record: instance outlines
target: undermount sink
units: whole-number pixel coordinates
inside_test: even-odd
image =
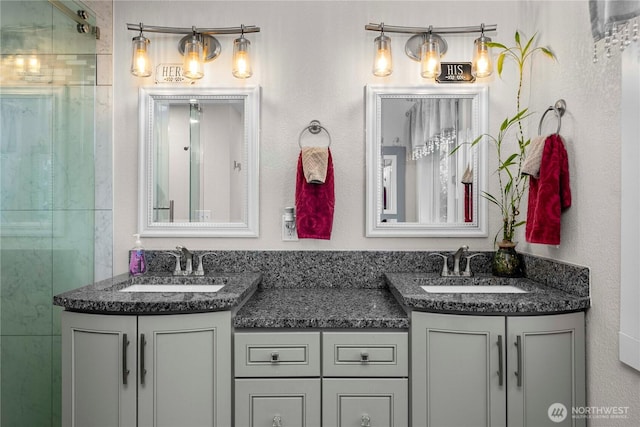
[[[159,284],[134,284],[120,290],[120,292],[160,292],[164,293],[175,292],[194,292],[215,293],[222,289],[224,285],[191,284],[171,284],[167,285]]]
[[[430,286],[420,286],[424,291],[430,293],[527,293],[527,291],[515,286],[509,285],[434,285]]]
[[[194,275],[186,276],[143,275],[130,278],[129,285],[119,290],[121,292],[147,292],[170,293],[182,293],[186,292],[213,293],[220,291],[229,281],[229,277],[225,276],[196,276]]]

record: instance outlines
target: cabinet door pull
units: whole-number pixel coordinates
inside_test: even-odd
[[[371,423],[370,418],[368,415],[369,414],[363,414],[361,418],[361,427],[371,427]]]
[[[279,353],[277,352],[272,352],[271,355],[271,362],[274,363],[278,362],[279,360]]]
[[[282,427],[282,420],[281,416],[277,415],[273,417],[273,420],[272,427]]]
[[[521,347],[522,347],[521,337],[519,334],[516,338],[515,346],[517,347],[517,372],[516,370],[515,374],[517,377],[517,386],[520,387],[522,386],[522,351]]]
[[[127,385],[127,381],[128,375],[130,371],[127,367],[127,348],[129,344],[129,342],[126,332],[124,335],[123,333],[122,346],[122,361],[123,371],[122,370],[123,379],[122,377],[123,385]]]
[[[499,367],[498,374],[499,382],[499,386],[503,386],[503,339],[502,335],[498,335],[498,340],[497,342],[499,354]]]
[[[360,357],[361,355],[361,362],[365,363],[369,361],[369,355],[367,351],[362,351]]]
[[[140,382],[143,386],[145,383],[146,370],[145,367],[145,352],[146,342],[144,334],[141,334],[140,337]]]

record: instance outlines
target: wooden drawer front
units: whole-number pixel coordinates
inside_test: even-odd
[[[408,377],[408,333],[404,332],[372,333],[331,332],[323,334],[323,376],[332,377]]]
[[[307,377],[320,375],[320,337],[319,332],[305,333],[276,333],[267,332],[263,333],[235,333],[235,377]]]

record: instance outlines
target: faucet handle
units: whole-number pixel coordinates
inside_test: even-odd
[[[212,252],[204,252],[206,253],[199,254],[197,255],[198,259],[198,266],[196,271],[195,274],[199,276],[203,276],[204,274],[203,262],[203,258],[208,255],[213,255],[216,253]]]
[[[481,255],[483,255],[481,253],[477,253],[467,256],[466,259],[467,259],[466,266],[464,273],[465,276],[472,276],[473,274],[470,267],[471,258]]]
[[[183,272],[181,268],[180,259],[180,254],[177,254],[173,252],[163,252],[161,253],[171,255],[175,257],[176,264],[173,273],[173,275],[183,275]]]
[[[449,276],[449,272],[447,262],[447,256],[440,253],[430,253],[429,256],[438,256],[442,257],[443,261],[443,265],[441,273],[441,277],[442,275],[444,277]]]

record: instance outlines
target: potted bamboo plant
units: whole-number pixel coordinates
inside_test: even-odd
[[[520,258],[515,250],[516,243],[514,239],[516,230],[527,222],[520,219],[520,205],[528,185],[528,175],[523,175],[522,170],[526,149],[532,141],[525,134],[523,123],[530,115],[529,108],[521,105],[523,88],[525,83],[525,68],[533,59],[535,54],[540,53],[552,59],[556,58],[552,51],[548,48],[533,45],[536,34],[527,40],[522,40],[520,32],[516,31],[514,37],[515,45],[509,48],[503,44],[494,42],[488,42],[488,46],[500,49],[497,59],[497,68],[498,74],[501,78],[505,60],[512,60],[517,66],[518,83],[516,97],[516,111],[513,116],[505,118],[501,124],[497,135],[482,135],[473,141],[472,146],[484,140],[491,142],[495,146],[498,163],[496,171],[500,193],[496,194],[485,192],[481,195],[498,208],[502,219],[502,226],[496,235],[495,240],[497,247],[492,263],[493,275],[513,277],[523,275],[523,267]],[[509,143],[514,137],[517,143],[514,152],[507,152],[511,145]],[[500,233],[503,238],[498,241]]]

